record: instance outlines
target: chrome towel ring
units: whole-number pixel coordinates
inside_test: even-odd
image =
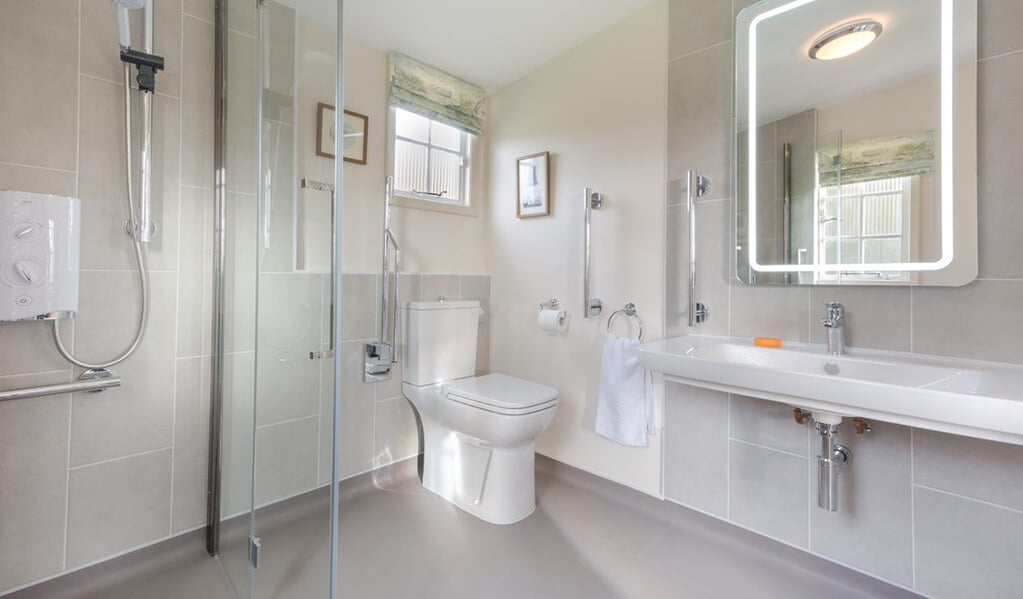
[[[642,319],[638,316],[635,303],[629,302],[624,307],[613,312],[608,319],[607,330],[608,334],[612,334],[612,329],[613,323],[616,317],[621,314],[634,318],[637,321],[639,328],[638,340],[642,342],[644,333],[644,325]]]

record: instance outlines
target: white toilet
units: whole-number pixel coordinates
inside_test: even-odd
[[[478,301],[447,301],[443,302],[409,302],[404,308],[406,329],[402,392],[419,414],[422,426],[424,457],[422,481],[426,488],[480,519],[497,524],[514,523],[530,515],[535,509],[534,474],[534,441],[553,419],[558,404],[558,392],[554,388],[502,374],[474,377],[480,307]]]

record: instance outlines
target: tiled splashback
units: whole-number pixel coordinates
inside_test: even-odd
[[[731,244],[732,17],[750,1],[670,0],[666,317],[667,336],[686,334],[685,311],[688,262],[683,184],[685,169],[696,168],[713,181],[712,194],[698,205],[699,299],[712,309],[712,318],[695,332],[744,336],[769,336],[823,344],[825,331],[816,323],[826,301],[839,301],[847,306],[850,345],[856,346],[1022,363],[1023,321],[1014,314],[1023,301],[1023,266],[1019,228],[1023,215],[1016,177],[1023,155],[1023,123],[1015,113],[1023,92],[1023,38],[1011,24],[1023,21],[1023,4],[998,0],[979,0],[979,158],[980,280],[961,288],[749,287],[735,281]],[[824,513],[812,505],[814,444],[782,405],[668,384],[664,490],[670,498],[934,597],[1014,596],[1023,583],[1017,557],[1023,553],[1023,495],[1019,492],[1023,448],[876,423],[870,436],[859,438],[843,426],[842,440],[853,445],[857,461],[841,479],[843,507],[837,514]]]

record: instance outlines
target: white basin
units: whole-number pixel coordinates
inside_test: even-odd
[[[906,353],[853,349],[843,356],[829,356],[820,345],[788,343],[781,349],[755,347],[751,339],[692,335],[646,344],[640,347],[640,359],[647,369],[664,373],[669,378],[686,384],[786,403],[812,410],[885,421],[928,429],[1023,445],[1023,367],[999,363],[926,356]]]

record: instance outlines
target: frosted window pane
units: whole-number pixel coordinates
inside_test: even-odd
[[[461,150],[461,141],[463,133],[459,129],[434,121],[432,123],[431,144],[440,147],[452,150],[457,152]]]
[[[882,264],[902,262],[902,242],[900,238],[881,238],[879,239],[866,239],[863,241],[864,253],[864,261],[868,263],[878,263]]]
[[[430,125],[431,121],[425,117],[400,109],[395,109],[395,115],[396,133],[398,136],[416,140],[425,143],[429,142]]]
[[[440,197],[448,200],[457,201],[461,200],[460,187],[461,172],[459,155],[439,149],[432,149],[430,163],[432,187],[431,192],[436,193],[446,192]]]
[[[395,189],[402,191],[427,191],[427,147],[400,140],[395,140],[395,162],[394,167]]]
[[[901,235],[903,214],[902,205],[902,193],[871,196],[864,197],[864,235]]]

